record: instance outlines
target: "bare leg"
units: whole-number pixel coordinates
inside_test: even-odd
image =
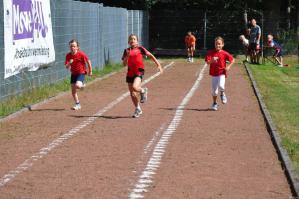
[[[212,96],[213,100],[213,103],[217,103],[217,96]]]
[[[134,108],[138,107],[139,103],[138,97],[138,93],[134,91],[132,84],[129,83],[128,85],[130,93],[131,99],[133,103],[133,105],[136,107]]]
[[[79,100],[77,92],[77,88],[76,84],[71,84],[72,95],[75,102],[75,103],[79,103]]]
[[[131,96],[132,101],[135,107],[140,107],[139,102],[139,98],[141,90],[142,90],[141,85],[141,78],[139,77],[137,77],[135,78],[133,83],[129,83],[128,85]]]
[[[260,54],[261,53],[257,52],[256,57],[256,63],[258,63],[259,65],[260,61],[259,63],[260,59]]]
[[[187,48],[187,58],[190,59],[191,53],[191,49],[189,48]]]
[[[136,77],[134,80],[133,85],[132,83],[132,87],[135,92],[139,92],[140,93],[142,89],[141,86],[141,81],[142,81],[140,77]]]
[[[282,66],[283,64],[283,60],[281,56],[279,57],[275,57],[276,61]]]

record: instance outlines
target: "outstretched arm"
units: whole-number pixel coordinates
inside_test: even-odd
[[[92,76],[92,68],[91,61],[89,60],[87,61],[88,69],[88,75],[91,76]]]
[[[129,57],[124,57],[122,61],[123,65],[123,66],[127,66],[128,58]]]
[[[128,58],[130,53],[130,50],[126,49],[125,48],[122,58],[122,62],[123,66],[127,66],[128,62]]]
[[[161,74],[162,72],[163,74],[163,68],[162,68],[160,63],[159,62],[155,57],[154,55],[149,52],[148,51],[147,55],[156,65],[158,68]]]

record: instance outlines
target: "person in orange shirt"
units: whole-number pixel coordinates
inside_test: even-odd
[[[188,55],[187,61],[189,62],[193,62],[193,57],[195,49],[196,42],[196,38],[195,37],[190,30],[185,37],[185,43],[187,51],[187,57]]]

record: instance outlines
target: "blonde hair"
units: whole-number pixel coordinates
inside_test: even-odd
[[[224,45],[224,39],[222,37],[218,36],[217,36],[214,41],[216,42],[217,40],[221,40]]]
[[[239,38],[240,40],[244,40],[245,38],[245,36],[244,35],[240,35]]]

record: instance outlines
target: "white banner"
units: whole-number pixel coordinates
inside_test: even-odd
[[[55,61],[55,52],[53,42],[53,38],[51,18],[50,0],[4,0],[4,29],[5,63],[4,78],[6,78],[19,73],[23,70],[27,70],[32,71],[36,70],[41,66]]]

